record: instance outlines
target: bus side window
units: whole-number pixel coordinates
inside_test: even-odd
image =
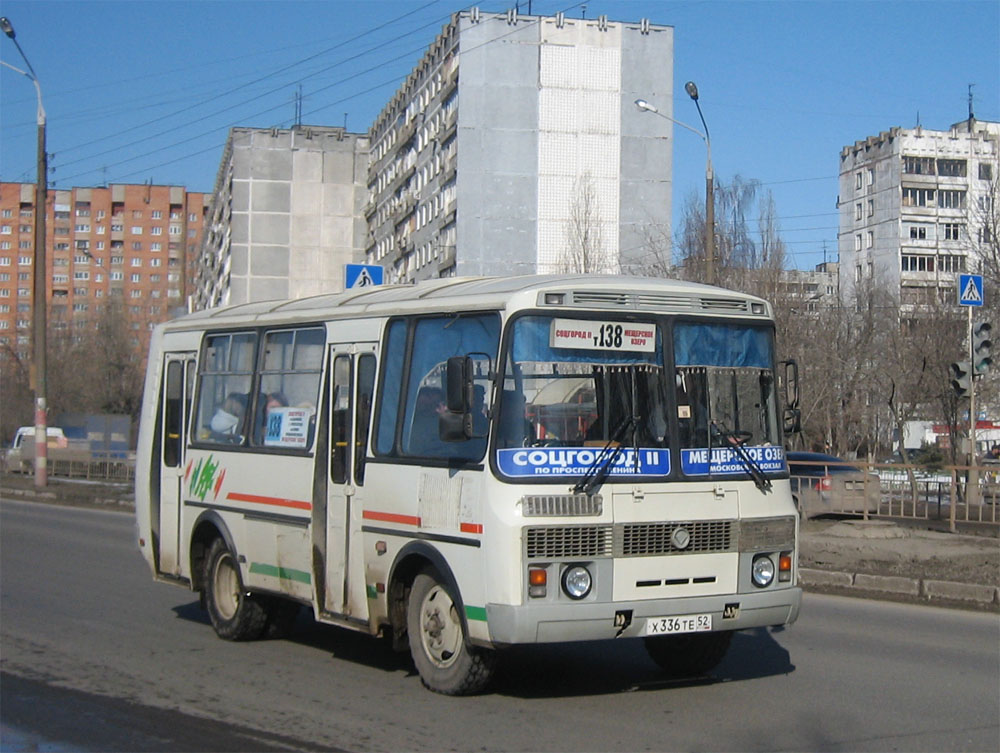
[[[335,483],[342,484],[348,481],[348,464],[351,430],[351,371],[350,356],[341,355],[336,357],[333,363],[332,396],[333,409],[330,442],[330,468],[331,480]]]
[[[354,460],[354,470],[355,482],[360,485],[364,482],[365,460],[367,449],[369,427],[373,400],[376,358],[371,354],[362,354],[358,360],[357,371],[356,438]]]

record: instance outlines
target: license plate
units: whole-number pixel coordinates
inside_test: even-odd
[[[712,614],[697,614],[676,616],[647,618],[644,634],[648,636],[664,635],[708,631],[712,631]]]

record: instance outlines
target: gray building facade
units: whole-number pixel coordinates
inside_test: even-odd
[[[664,114],[671,116],[673,35],[671,27],[593,19],[487,14],[475,8],[455,15],[371,127],[365,261],[385,267],[389,281],[398,282],[453,275],[507,275],[573,271],[639,271],[651,237],[670,237],[672,122],[639,113],[632,102],[642,97],[656,104]]]
[[[995,181],[1000,170],[1000,124],[968,118],[944,130],[894,128],[843,148],[840,155],[839,216],[839,251],[842,297],[851,302],[857,290],[869,284],[892,293],[904,308],[916,308],[933,300],[954,302],[958,274],[978,271],[980,249],[988,242],[989,218],[993,216]]]
[[[344,266],[360,257],[366,228],[362,214],[368,159],[368,138],[364,135],[347,133],[342,127],[298,126],[291,129],[231,128],[220,166],[206,223],[190,307],[192,311],[227,304],[283,298],[295,298],[343,289]]]

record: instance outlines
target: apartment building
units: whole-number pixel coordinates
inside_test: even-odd
[[[978,121],[971,117],[944,130],[894,128],[843,148],[840,155],[839,248],[842,293],[849,302],[864,281],[888,289],[904,307],[914,307],[933,299],[953,301],[957,274],[977,271],[979,250],[988,242],[1000,170],[1000,123]]]
[[[649,252],[649,237],[670,238],[672,121],[639,112],[633,102],[645,98],[670,117],[673,97],[673,28],[647,22],[619,23],[606,18],[578,19],[519,15],[516,9],[492,15],[475,8],[455,14],[370,128],[369,198],[363,209],[368,228],[363,258],[385,268],[388,281],[401,282],[451,275],[509,275],[567,271],[637,271]]]
[[[128,317],[135,346],[145,345],[150,325],[167,319],[185,305],[194,272],[193,260],[200,246],[206,195],[177,186],[114,184],[107,187],[47,191],[46,217],[46,288],[49,328],[56,332],[96,321],[108,301],[120,300]],[[34,183],[0,183],[0,344],[22,354],[30,353],[34,282],[34,227],[37,214]]]
[[[216,180],[190,304],[194,310],[245,302],[284,298],[295,298],[344,289],[344,265],[361,259],[366,228],[362,212],[368,163],[368,137],[336,127],[298,126],[291,129],[232,128],[230,132]]]

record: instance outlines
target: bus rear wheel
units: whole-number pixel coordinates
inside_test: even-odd
[[[679,678],[700,676],[717,666],[722,660],[728,650],[734,631],[725,632],[693,633],[670,636],[648,637],[644,639],[646,649],[650,656],[669,676]]]
[[[243,585],[238,562],[222,538],[216,538],[209,549],[203,578],[205,603],[212,625],[219,637],[227,640],[238,641],[254,640],[260,637],[267,625],[268,614],[263,605],[248,594]]]
[[[412,586],[407,606],[407,631],[411,654],[424,686],[433,691],[447,695],[467,695],[483,691],[492,679],[496,663],[494,651],[471,646],[468,642],[462,618],[453,595],[435,571],[429,570],[417,575]]]

